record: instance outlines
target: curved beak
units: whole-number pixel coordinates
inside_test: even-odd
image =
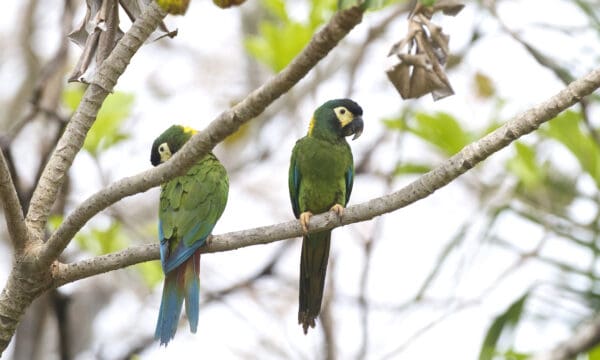
[[[363,121],[362,116],[358,115],[353,118],[353,120],[349,124],[344,127],[344,135],[347,136],[354,135],[352,139],[353,140],[355,140],[360,137],[363,131]]]
[[[157,144],[153,144],[151,151],[151,155],[150,160],[152,165],[154,166],[158,166],[160,163],[160,156],[157,149]]]

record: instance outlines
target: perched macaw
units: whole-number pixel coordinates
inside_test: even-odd
[[[316,110],[309,124],[308,134],[297,141],[292,152],[289,173],[289,191],[294,215],[299,219],[305,234],[303,238],[300,268],[298,321],[306,335],[309,326],[314,328],[316,318],[320,312],[330,245],[331,230],[307,234],[310,216],[332,210],[341,217],[352,190],[354,175],[353,155],[345,137],[354,135],[353,140],[359,137],[363,130],[362,109],[357,103],[349,99],[329,100]]]
[[[154,337],[166,346],[176,332],[184,299],[190,329],[194,334],[197,328],[199,305],[199,276],[200,248],[205,242],[225,208],[228,196],[229,182],[225,168],[212,153],[208,153],[191,167],[186,174],[175,178],[161,185],[158,231],[159,235],[161,264],[166,277],[164,284],[160,309]],[[172,125],[153,142],[151,154],[151,163],[156,166],[166,161],[182,147],[196,131],[190,128],[177,125]]]

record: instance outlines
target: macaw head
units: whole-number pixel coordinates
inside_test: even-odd
[[[309,126],[309,136],[333,138],[341,138],[353,135],[353,140],[357,139],[362,134],[363,128],[362,109],[357,103],[350,99],[334,99],[326,102],[315,110],[314,114]]]
[[[163,132],[153,143],[152,147],[150,160],[153,166],[156,166],[166,161],[182,147],[197,131],[191,128],[178,125],[173,125]]]

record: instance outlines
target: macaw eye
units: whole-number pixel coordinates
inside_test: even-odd
[[[161,144],[158,149],[159,152],[162,153],[166,150],[165,149],[164,145]]]
[[[341,114],[345,114],[346,110],[345,109],[341,109],[340,112]]]

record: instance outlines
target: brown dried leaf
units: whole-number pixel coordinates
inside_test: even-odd
[[[409,16],[408,35],[393,45],[388,55],[397,55],[400,62],[386,72],[389,79],[404,99],[411,98],[417,98],[430,92],[435,101],[454,93],[446,75],[444,69],[449,53],[449,36],[443,33],[442,28],[429,20],[435,11],[442,11],[446,14],[455,15],[464,7],[460,2],[451,0],[440,0],[432,7],[427,7],[418,2]]]
[[[465,5],[461,1],[457,0],[437,0],[433,7],[433,12],[442,11],[444,15],[451,16],[455,16],[463,9]]]
[[[150,4],[151,0],[86,0],[86,14],[82,22],[68,36],[71,41],[80,46],[83,50],[77,64],[69,76],[68,81],[73,82],[77,81],[87,83],[92,79],[99,65],[109,56],[117,42],[123,36],[123,32],[119,26],[119,18],[118,13],[119,5],[122,7],[130,19],[134,21],[141,15],[144,8]],[[170,32],[162,22],[158,32],[166,32],[168,36],[173,37],[177,31]]]

